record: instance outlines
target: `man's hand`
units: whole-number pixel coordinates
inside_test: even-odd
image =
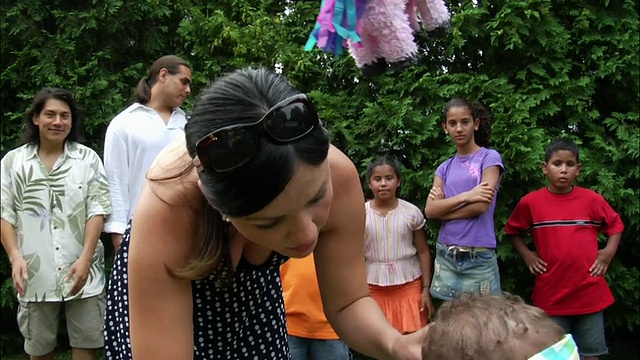
[[[67,274],[66,279],[68,281],[73,279],[73,284],[71,289],[69,293],[69,297],[75,295],[83,288],[86,283],[88,277],[91,261],[80,257],[72,266]]]
[[[22,256],[18,256],[11,260],[12,274],[12,278],[14,287],[20,296],[24,296],[25,290],[23,282],[28,279],[27,265],[25,261]]]
[[[124,235],[117,233],[112,233],[111,235],[114,248],[114,253],[117,254],[118,250],[122,240],[122,236]]]

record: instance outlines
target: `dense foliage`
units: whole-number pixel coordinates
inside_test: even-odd
[[[528,192],[544,185],[541,169],[544,147],[552,138],[566,134],[581,145],[582,172],[577,183],[602,193],[621,215],[626,226],[623,242],[607,276],[617,301],[606,313],[609,330],[638,332],[640,289],[638,263],[640,256],[639,151],[640,75],[638,13],[634,0],[534,0],[448,1],[453,16],[450,31],[416,36],[421,50],[418,66],[370,80],[363,79],[350,57],[326,55],[317,49],[306,53],[303,49],[321,1],[175,0],[128,1],[124,0],[63,1],[3,0],[0,25],[2,73],[0,81],[2,120],[0,150],[2,154],[19,144],[23,115],[31,97],[43,86],[58,86],[73,90],[84,111],[87,143],[101,153],[104,132],[109,120],[129,103],[134,86],[154,59],[169,52],[186,58],[194,69],[194,95],[215,77],[231,69],[247,66],[264,66],[281,70],[298,88],[312,95],[337,145],[347,153],[364,173],[367,162],[380,153],[390,152],[402,159],[405,169],[401,196],[423,208],[436,166],[455,151],[440,127],[442,105],[451,97],[460,96],[483,102],[494,113],[493,147],[500,151],[507,169],[502,180],[495,218],[504,289],[528,298],[533,280],[501,230],[516,202]],[[0,269],[0,303],[3,319],[0,347],[3,351],[19,343],[19,335],[13,327],[16,301],[10,283],[10,267],[4,252]],[[428,223],[430,242],[435,242],[438,222]],[[193,97],[184,105],[189,110]]]

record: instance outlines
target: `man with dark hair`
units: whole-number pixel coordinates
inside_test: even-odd
[[[45,88],[36,95],[25,119],[24,145],[9,152],[1,159],[1,241],[11,263],[13,283],[19,298],[18,324],[25,339],[24,350],[34,359],[51,359],[56,343],[60,313],[64,307],[68,333],[74,359],[93,359],[96,349],[103,346],[102,326],[105,304],[104,248],[99,239],[105,216],[111,212],[105,171],[98,155],[91,149],[77,142],[81,136],[79,112],[69,91],[55,88]]]
[[[167,55],[156,60],[149,70],[149,74],[140,79],[134,94],[135,102],[116,116],[109,125],[105,136],[104,159],[111,195],[111,203],[114,211],[107,219],[104,231],[112,234],[114,246],[117,250],[128,221],[132,216],[145,179],[146,174],[155,158],[163,148],[177,138],[184,136],[184,127],[186,123],[186,114],[180,107],[191,92],[191,69],[187,62],[177,56]]]

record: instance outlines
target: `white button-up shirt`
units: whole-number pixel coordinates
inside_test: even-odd
[[[94,216],[110,214],[110,209],[107,180],[102,163],[95,151],[78,143],[67,141],[62,154],[48,173],[38,156],[36,145],[30,144],[24,145],[7,153],[1,160],[1,217],[15,227],[18,246],[27,265],[28,279],[24,282],[26,294],[18,299],[29,302],[44,301],[63,301],[94,296],[103,292],[105,284],[104,263],[104,249],[102,243],[98,241],[89,271],[87,282],[80,292],[73,296],[68,296],[74,281],[65,279],[71,267],[83,252],[86,222]]]
[[[153,109],[138,103],[134,103],[115,117],[109,125],[105,136],[104,153],[104,162],[110,189],[112,213],[107,219],[104,228],[104,232],[123,234],[128,221],[132,216],[137,202],[145,181],[146,174],[156,157],[162,149],[179,137],[183,137],[186,120],[186,113],[179,108],[175,108],[169,120],[166,124],[159,114]]]

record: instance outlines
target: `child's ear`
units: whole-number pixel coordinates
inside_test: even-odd
[[[542,165],[542,169],[543,173],[545,176],[548,175],[548,170],[547,168],[548,164],[547,162],[543,162]]]
[[[581,169],[581,165],[579,162],[577,165],[576,178],[580,173]]]

